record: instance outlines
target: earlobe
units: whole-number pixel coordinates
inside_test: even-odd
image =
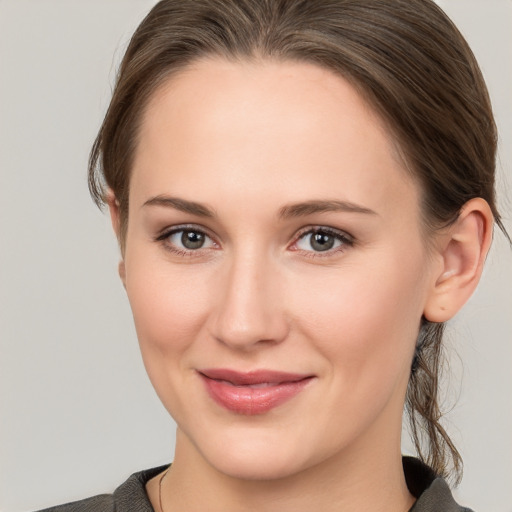
[[[121,280],[125,289],[126,289],[126,269],[124,260],[121,260],[119,263],[118,268],[118,272]]]
[[[475,290],[481,276],[485,259],[491,243],[492,237],[493,215],[487,202],[480,198],[474,198],[464,205],[456,222],[448,228],[441,236],[441,241],[438,249],[442,262],[432,280],[432,286],[424,310],[424,315],[427,320],[438,323],[451,319],[462,307],[467,301]]]

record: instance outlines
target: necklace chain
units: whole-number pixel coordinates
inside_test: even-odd
[[[160,512],[165,512],[163,511],[162,500],[162,483],[169,470],[169,467],[162,475],[159,480],[159,496],[158,494],[159,500],[159,504]]]

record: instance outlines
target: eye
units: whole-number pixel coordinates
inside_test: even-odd
[[[176,245],[179,243],[185,248],[190,250],[194,250],[203,247],[207,238],[205,234],[197,231],[186,230],[182,230],[175,233],[169,237],[169,240]]]
[[[191,228],[181,227],[168,230],[157,238],[158,241],[162,241],[168,249],[181,254],[196,251],[213,247],[216,247],[215,242],[205,233],[199,229],[190,227]]]
[[[351,237],[342,232],[340,232],[327,228],[315,228],[304,233],[300,236],[295,245],[298,250],[312,252],[335,252],[347,246],[353,245],[353,241]]]

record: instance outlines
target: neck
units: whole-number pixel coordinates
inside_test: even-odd
[[[178,431],[175,460],[162,484],[163,512],[188,512],[202,510],[229,512],[241,512],[257,510],[261,512],[303,512],[318,509],[328,512],[335,511],[353,512],[370,509],[375,512],[408,511],[414,500],[407,488],[404,477],[400,452],[400,440],[391,447],[381,442],[376,446],[365,445],[366,455],[359,450],[341,453],[301,472],[273,480],[246,480],[220,473],[201,456],[184,433]]]

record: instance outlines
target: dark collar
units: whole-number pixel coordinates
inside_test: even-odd
[[[403,457],[402,461],[407,485],[410,492],[417,500],[409,511],[410,512],[471,512],[470,509],[459,506],[454,499],[447,483],[442,477],[437,476],[435,472],[428,466],[418,459],[411,457]]]
[[[416,458],[410,457],[403,457],[403,465],[406,482],[410,492],[417,500],[409,512],[471,512],[471,510],[460,506],[456,503],[446,482],[443,478],[437,476],[431,468]],[[169,466],[162,466],[133,474],[120,486],[116,490],[113,495],[116,512],[154,512],[145,490],[146,483],[152,478],[164,470]]]

